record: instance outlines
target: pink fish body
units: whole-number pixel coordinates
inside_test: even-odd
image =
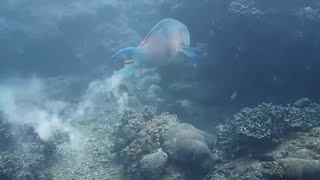
[[[138,47],[129,47],[122,49],[112,56],[112,58],[122,54],[130,55],[131,57],[130,63],[124,69],[130,67],[132,70],[137,68],[139,66],[157,66],[166,65],[172,63],[175,59],[178,54],[182,53],[190,57],[196,57],[195,52],[196,48],[190,48],[190,38],[189,31],[186,25],[175,19],[168,18],[160,21],[153,27]]]
[[[157,23],[151,30],[145,38],[138,47],[141,49],[142,53],[145,57],[147,61],[155,61],[151,63],[153,64],[162,65],[170,63],[184,47],[189,47],[190,43],[190,37],[188,28],[182,23],[174,19],[164,19]],[[147,63],[149,62],[144,62]]]

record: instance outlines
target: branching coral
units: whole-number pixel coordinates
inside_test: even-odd
[[[320,105],[313,103],[306,107],[300,108],[294,107],[290,105],[276,105],[263,103],[254,108],[245,108],[231,118],[228,122],[223,125],[219,126],[219,133],[218,144],[223,148],[233,152],[239,151],[242,149],[263,149],[275,145],[278,140],[286,134],[296,130],[304,131],[316,126],[320,126]]]

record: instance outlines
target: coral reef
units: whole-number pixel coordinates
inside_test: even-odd
[[[214,162],[212,170],[206,177],[208,179],[228,179],[232,180],[241,179],[253,180],[260,179],[264,180],[275,179],[319,179],[320,140],[319,142],[320,132],[319,127],[315,127],[305,132],[294,131],[289,134],[287,134],[280,139],[278,139],[278,143],[272,148],[268,148],[247,154],[243,154],[236,156],[232,159],[225,158],[224,153],[220,154],[216,151],[213,151]]]
[[[9,146],[10,146],[11,143],[10,143],[12,136],[9,130],[9,125],[5,120],[5,119],[1,113],[0,111],[0,151],[4,151]]]
[[[231,0],[229,7],[229,11],[233,14],[235,14],[239,16],[255,17],[259,17],[259,16],[263,15],[263,12],[255,7],[255,1],[253,0],[233,0],[232,2]]]
[[[163,179],[172,177],[180,173],[182,177],[204,177],[209,171],[212,165],[211,150],[214,140],[214,136],[198,129],[189,124],[184,123],[180,124],[176,116],[166,113],[158,115],[147,110],[141,113],[127,113],[123,118],[123,123],[116,132],[118,138],[114,147],[119,162],[124,165],[124,169],[128,178],[133,179],[140,179],[145,176],[148,179]],[[159,174],[163,175],[160,178]]]
[[[218,139],[217,144],[226,150],[231,157],[235,153],[243,152],[250,153],[253,151],[260,151],[264,149],[273,147],[285,135],[291,132],[298,131],[305,131],[313,127],[319,126],[320,122],[318,121],[320,112],[320,105],[314,103],[304,108],[299,108],[288,105],[276,105],[263,103],[254,108],[245,108],[231,118],[228,122],[223,125],[219,126]]]
[[[11,141],[5,151],[1,151],[0,156],[0,176],[4,177],[8,179],[51,179],[50,173],[48,173],[46,169],[48,166],[53,154],[55,148],[53,144],[49,142],[42,141],[32,128],[25,126],[18,129],[19,134],[13,135]]]
[[[207,173],[206,179],[233,180],[278,180],[282,179],[282,178],[284,174],[284,170],[283,169],[278,162],[274,161],[258,161],[254,159],[251,159],[247,157],[248,158],[244,158],[232,161],[225,163],[218,163],[213,167],[214,171],[213,171],[208,174]]]
[[[161,179],[161,173],[163,172],[168,159],[168,155],[160,149],[157,152],[145,155],[146,156],[143,156],[139,162],[139,166],[138,171],[140,175],[143,179],[155,179],[153,180]]]
[[[115,150],[121,160],[121,163],[124,164],[128,176],[132,176],[136,174],[138,166],[138,163],[143,156],[158,151],[161,146],[160,137],[161,133],[168,131],[170,127],[178,125],[178,119],[173,115],[167,114],[165,113],[158,116],[151,116],[155,114],[150,115],[150,111],[146,111],[142,113],[127,115],[124,119],[127,121],[121,125],[117,133],[120,138],[115,145]]]
[[[232,160],[223,159],[218,161],[216,160],[212,170],[206,177],[208,179],[227,179],[234,180],[238,179],[255,180],[259,179],[263,180],[298,179],[319,179],[319,145],[319,135],[315,135],[314,133],[319,131],[319,128],[314,128],[306,133],[296,133],[282,140],[275,148],[264,151],[257,152],[250,155],[242,156]]]

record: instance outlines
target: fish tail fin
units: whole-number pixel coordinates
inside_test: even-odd
[[[206,56],[205,45],[198,45],[195,47],[184,47],[179,51],[183,54],[187,56],[192,59],[196,59],[205,57]]]
[[[136,54],[139,49],[138,47],[126,47],[128,48],[124,48],[115,53],[110,59],[114,59],[121,55],[128,56],[129,56],[129,60],[130,59]]]

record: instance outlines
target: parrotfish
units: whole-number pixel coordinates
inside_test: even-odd
[[[152,67],[170,64],[175,60],[177,55],[181,53],[193,59],[197,57],[201,54],[201,50],[196,47],[190,47],[190,36],[189,31],[186,25],[175,19],[168,18],[160,21],[154,26],[140,44],[139,46],[135,47],[130,47],[124,48],[120,50],[111,57],[112,59],[120,56],[124,56],[128,58],[125,62],[125,67],[119,71],[123,74],[129,74],[133,73],[136,69],[142,66],[145,67]]]

